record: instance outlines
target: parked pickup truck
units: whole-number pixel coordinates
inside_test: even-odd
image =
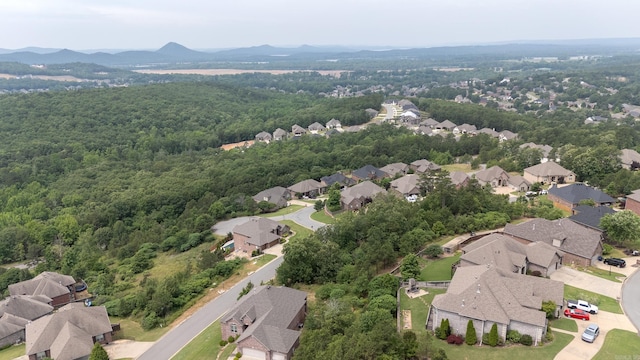
[[[597,314],[598,312],[598,307],[583,300],[567,300],[567,307],[570,309],[579,309],[592,314]]]

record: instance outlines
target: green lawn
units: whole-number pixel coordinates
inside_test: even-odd
[[[120,323],[121,329],[116,336],[117,339],[128,339],[138,341],[156,341],[166,333],[170,328],[166,326],[162,328],[158,327],[149,331],[142,330],[140,323],[130,318],[126,318],[110,317],[111,323]]]
[[[616,299],[574,287],[565,284],[564,289],[564,297],[567,299],[578,300],[578,299],[587,301],[594,304],[598,306],[599,310],[620,314],[623,314],[622,310],[619,304]]]
[[[216,321],[194,338],[171,359],[176,360],[198,360],[196,359],[208,360],[215,359],[220,350],[221,330],[219,321]]]
[[[292,213],[299,210],[303,208],[303,206],[301,205],[291,205],[289,206],[278,210],[278,211],[270,213],[264,214],[259,215],[259,216],[264,217],[273,217],[285,215]]]
[[[258,267],[261,267],[265,265],[271,261],[272,260],[276,258],[276,256],[271,254],[262,254],[261,256],[256,259],[252,259],[252,263],[254,260],[256,264]]]
[[[230,344],[228,344],[223,350],[219,357],[220,360],[226,360],[233,354],[236,349],[236,344],[234,343]]]
[[[311,235],[312,231],[311,230],[296,223],[291,220],[283,220],[278,222],[288,225],[293,232],[297,233],[291,238],[304,238]]]
[[[613,329],[607,333],[603,346],[597,354],[592,359],[594,360],[617,359],[621,360],[626,359],[632,360],[640,358],[640,337],[635,333],[619,329]]]
[[[555,358],[555,356],[575,338],[570,335],[557,332],[553,332],[554,337],[554,341],[549,344],[535,347],[534,346],[514,345],[506,347],[474,346],[469,346],[465,344],[459,345],[451,345],[442,340],[434,339],[433,347],[445,349],[448,359],[482,359],[501,360],[524,359],[550,360]]]
[[[460,253],[453,256],[446,257],[435,260],[429,260],[422,270],[420,276],[418,280],[425,281],[442,281],[451,280],[451,266],[454,262],[459,261]]]
[[[401,310],[411,310],[412,330],[417,333],[427,332],[425,327],[429,306],[436,294],[442,294],[446,292],[446,289],[438,289],[430,288],[426,289],[429,293],[425,295],[411,299],[407,295],[401,288],[400,306]]]
[[[328,216],[325,212],[321,210],[322,211],[317,211],[311,214],[311,219],[320,222],[327,224],[334,224],[336,221],[334,217]]]
[[[25,355],[25,346],[26,345],[22,344],[20,345],[12,346],[8,348],[1,351],[0,352],[0,360],[11,360],[18,357]]]
[[[578,268],[578,270],[588,273],[592,275],[600,277],[611,281],[621,283],[622,281],[618,278],[625,278],[626,275],[603,269],[591,266],[587,268]]]
[[[443,164],[442,169],[452,172],[457,171],[468,172],[472,171],[471,165],[467,163],[456,163],[454,164],[450,164],[444,165]]]
[[[561,317],[557,319],[555,319],[550,321],[549,324],[552,328],[556,328],[572,332],[578,332],[578,326],[575,320],[573,319]]]

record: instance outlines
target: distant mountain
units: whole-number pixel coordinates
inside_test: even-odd
[[[62,49],[54,48],[49,48],[31,47],[28,47],[24,48],[15,50],[5,49],[0,49],[0,54],[5,54],[19,52],[29,52],[39,54],[47,54],[56,52],[61,50]]]
[[[370,49],[366,50],[337,46],[318,46],[304,45],[297,47],[277,47],[266,45],[206,52],[196,51],[174,42],[169,43],[155,51],[146,50],[124,51],[113,53],[106,51],[90,53],[79,52],[66,49],[61,50],[38,48],[26,48],[30,51],[16,51],[0,49],[0,62],[18,62],[26,64],[55,64],[79,62],[97,64],[107,66],[138,66],[164,64],[249,61],[274,63],[280,61],[295,61],[302,62],[328,60],[377,59],[427,59],[431,60],[462,59],[476,58],[480,56],[494,59],[515,59],[524,57],[588,55],[611,55],[625,53],[636,53],[640,47],[640,39],[595,39],[591,40],[559,40],[544,42],[533,41],[507,44],[398,49]]]

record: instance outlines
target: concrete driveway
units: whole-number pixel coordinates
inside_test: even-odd
[[[611,281],[580,271],[573,269],[567,266],[563,266],[551,274],[550,278],[553,280],[561,281],[568,285],[587,290],[596,293],[610,297],[617,300],[621,295],[622,283],[618,283]]]

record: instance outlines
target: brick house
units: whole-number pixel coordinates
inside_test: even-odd
[[[29,360],[37,360],[47,357],[58,359],[79,359],[88,357],[95,343],[107,344],[111,342],[113,329],[104,306],[86,307],[80,303],[73,303],[60,308],[57,312],[38,319],[26,325],[26,354]]]
[[[284,234],[289,233],[289,227],[267,218],[257,217],[251,217],[248,221],[233,228],[233,238],[235,251],[250,253],[256,250],[262,251],[280,243],[280,241]]]
[[[570,183],[576,181],[576,175],[572,172],[564,168],[558,164],[552,161],[549,161],[544,163],[538,164],[524,169],[523,177],[532,184],[538,182],[543,184],[558,183]]]
[[[635,190],[630,194],[626,196],[625,206],[625,210],[629,210],[637,214],[638,215],[640,215],[640,189],[636,190]]]
[[[299,344],[300,329],[305,319],[307,310],[307,296],[305,292],[285,287],[268,286],[258,286],[240,300],[237,305],[222,317],[221,324],[222,338],[226,339],[230,336],[238,336],[236,342],[238,351],[248,358],[270,360],[290,360]]]
[[[50,304],[54,307],[62,306],[71,302],[75,301],[76,290],[75,287],[76,282],[73,277],[52,272],[43,272],[32,279],[9,285],[8,289],[11,296],[18,295],[31,295],[35,296],[42,295],[52,299]]]
[[[512,237],[524,244],[535,242],[543,242],[556,248],[564,253],[562,263],[566,265],[574,264],[580,266],[586,267],[590,266],[597,261],[598,256],[602,255],[602,244],[603,236],[601,232],[580,225],[568,219],[561,219],[553,221],[537,218],[530,221],[518,224],[507,224],[504,229],[504,234]]]
[[[551,186],[548,190],[548,199],[553,201],[555,207],[568,211],[572,211],[572,209],[579,205],[580,201],[585,200],[592,200],[595,202],[595,206],[611,206],[616,200],[599,190],[582,183],[576,183],[567,186],[559,187],[555,185]]]

